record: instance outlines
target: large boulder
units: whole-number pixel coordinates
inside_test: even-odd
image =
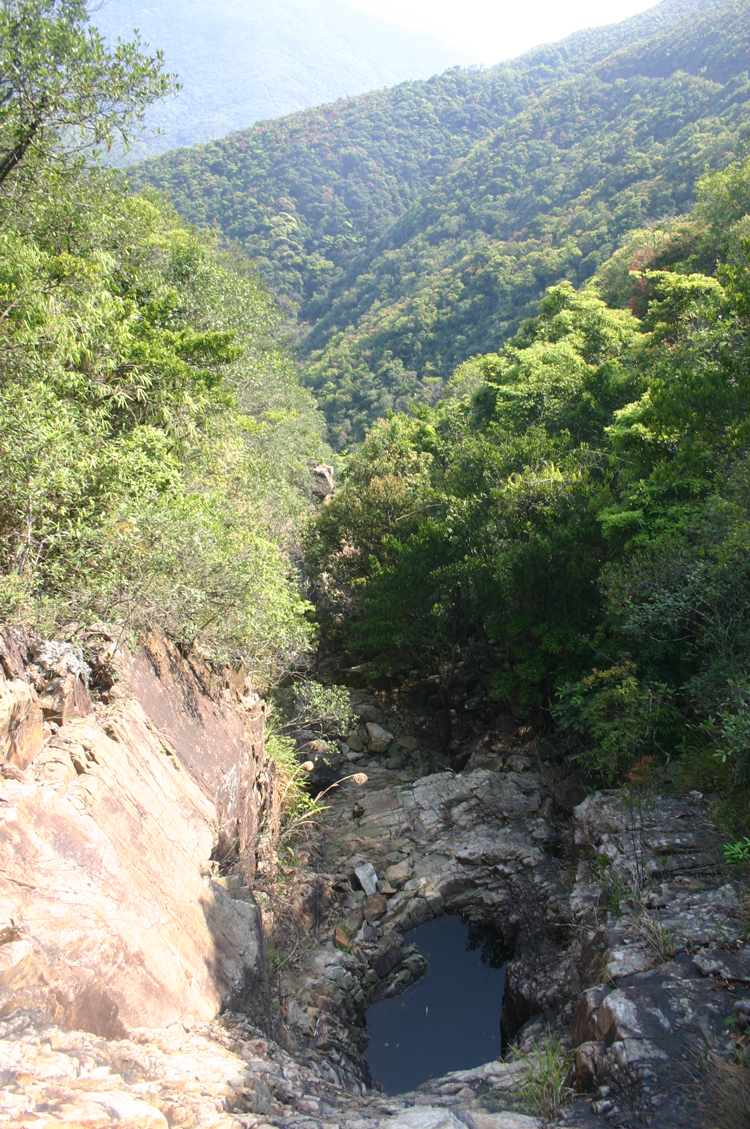
[[[368,722],[366,726],[369,742],[370,751],[374,753],[385,753],[393,740],[393,734],[375,722]]]
[[[312,472],[313,476],[313,484],[312,491],[315,496],[325,499],[334,493],[334,467],[326,464],[315,465]]]
[[[169,645],[152,640],[149,651],[118,657],[109,703],[47,727],[40,741],[40,695],[23,675],[41,677],[29,651],[29,665],[9,672],[21,677],[0,679],[0,734],[22,768],[0,779],[0,1018],[20,1009],[36,1013],[46,1021],[111,1037],[140,1026],[161,1027],[177,1021],[208,1020],[227,1007],[249,1012],[261,1026],[268,1022],[268,1000],[260,914],[249,889],[255,867],[259,823],[274,822],[273,771],[264,758],[262,704],[250,699],[243,710],[208,695],[195,670]],[[234,898],[213,876],[217,854],[232,861]],[[7,718],[28,722],[26,753],[20,756],[19,726]],[[51,669],[51,681],[66,676]]]

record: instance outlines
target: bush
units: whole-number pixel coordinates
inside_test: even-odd
[[[591,674],[574,683],[567,682],[558,692],[553,716],[567,736],[576,760],[587,772],[611,784],[618,781],[639,762],[653,753],[663,754],[668,742],[663,734],[679,720],[672,702],[671,689],[663,684],[642,684],[637,678],[634,664],[627,662],[602,670],[594,669]]]
[[[317,727],[322,730],[329,730],[335,733],[345,733],[349,725],[351,716],[351,709],[348,690],[344,686],[335,685],[327,687],[317,682],[311,681],[299,683],[295,688],[296,702],[294,725],[301,727]]]
[[[199,644],[219,661],[242,660],[263,685],[277,680],[295,654],[311,645],[314,631],[288,556],[309,518],[310,466],[325,454],[315,413],[275,335],[277,318],[271,302],[240,262],[223,261],[210,242],[186,231],[159,199],[130,199],[112,185],[90,185],[90,208],[76,221],[71,197],[66,251],[59,255],[43,222],[39,237],[6,231],[0,282],[0,303],[8,312],[0,345],[0,469],[0,610],[5,618],[24,618],[51,633],[74,621],[108,618],[130,636],[157,625],[179,641]]]

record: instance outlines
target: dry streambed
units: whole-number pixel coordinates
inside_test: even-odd
[[[301,927],[313,906],[319,940],[280,982],[290,1028],[302,1045],[322,1050],[353,1078],[365,1078],[366,1006],[409,985],[420,971],[420,955],[402,946],[402,933],[441,913],[459,913],[496,929],[510,953],[503,1013],[504,1034],[530,1051],[553,1030],[573,1057],[572,1081],[578,1096],[561,1113],[571,1126],[602,1117],[608,1124],[697,1125],[706,1115],[701,1070],[713,1054],[727,1059],[744,1038],[750,970],[746,915],[739,885],[722,871],[720,839],[710,825],[704,797],[650,796],[634,804],[616,792],[587,797],[569,817],[555,805],[552,775],[534,756],[533,743],[520,747],[491,732],[476,746],[462,773],[443,771],[411,781],[387,767],[386,755],[364,762],[369,784],[361,791],[345,784],[328,814],[315,863],[300,891],[296,910]],[[524,1103],[523,1062],[516,1062],[514,1084],[487,1077],[427,1083],[417,1091],[424,1099],[449,1101],[455,1115],[469,1125],[473,1109],[499,1115]]]
[[[425,739],[392,738],[380,753],[357,733],[339,756],[369,777],[362,790],[350,782],[332,790],[330,809],[300,856],[291,884],[275,895],[290,942],[267,960],[274,993],[270,1009],[258,976],[264,970],[251,884],[264,885],[244,851],[234,874],[218,880],[207,856],[218,840],[254,842],[273,814],[273,789],[258,738],[259,706],[249,698],[233,713],[237,691],[205,684],[204,673],[154,642],[151,655],[127,666],[95,707],[85,697],[75,669],[43,669],[41,658],[0,649],[8,726],[0,799],[4,916],[0,937],[0,1122],[28,1126],[212,1126],[253,1129],[535,1129],[542,1121],[523,1108],[535,1049],[552,1029],[574,1057],[573,1081],[578,1097],[563,1108],[566,1125],[700,1125],[701,1063],[744,1041],[750,961],[740,889],[721,872],[719,844],[701,797],[660,797],[634,811],[616,793],[589,797],[570,815],[556,806],[553,775],[527,735],[489,732],[453,759],[465,767],[409,778],[409,756],[424,756]],[[368,1088],[366,1008],[412,983],[425,968],[422,956],[403,942],[404,932],[443,913],[459,913],[496,930],[509,953],[503,1030],[533,1056],[457,1071],[395,1098]],[[139,999],[166,1017],[147,1028],[138,1025]],[[214,782],[215,756],[205,757],[205,737],[228,762]],[[230,1007],[219,1020],[205,1017],[221,1005]]]

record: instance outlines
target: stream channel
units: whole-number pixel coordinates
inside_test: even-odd
[[[377,1002],[365,1013],[370,1041],[366,1055],[372,1078],[390,1095],[406,1092],[431,1078],[439,1077],[450,1071],[468,1069],[498,1058],[501,1053],[501,1011],[508,956],[495,932],[472,925],[457,915],[444,915],[404,934],[405,945],[416,945],[429,964],[425,975],[400,995]]]

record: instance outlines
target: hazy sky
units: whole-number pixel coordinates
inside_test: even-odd
[[[655,0],[370,0],[348,0],[352,5],[364,11],[413,28],[428,31],[469,52],[484,64],[492,64],[515,56],[540,43],[557,40],[579,29],[617,22],[653,6]]]

